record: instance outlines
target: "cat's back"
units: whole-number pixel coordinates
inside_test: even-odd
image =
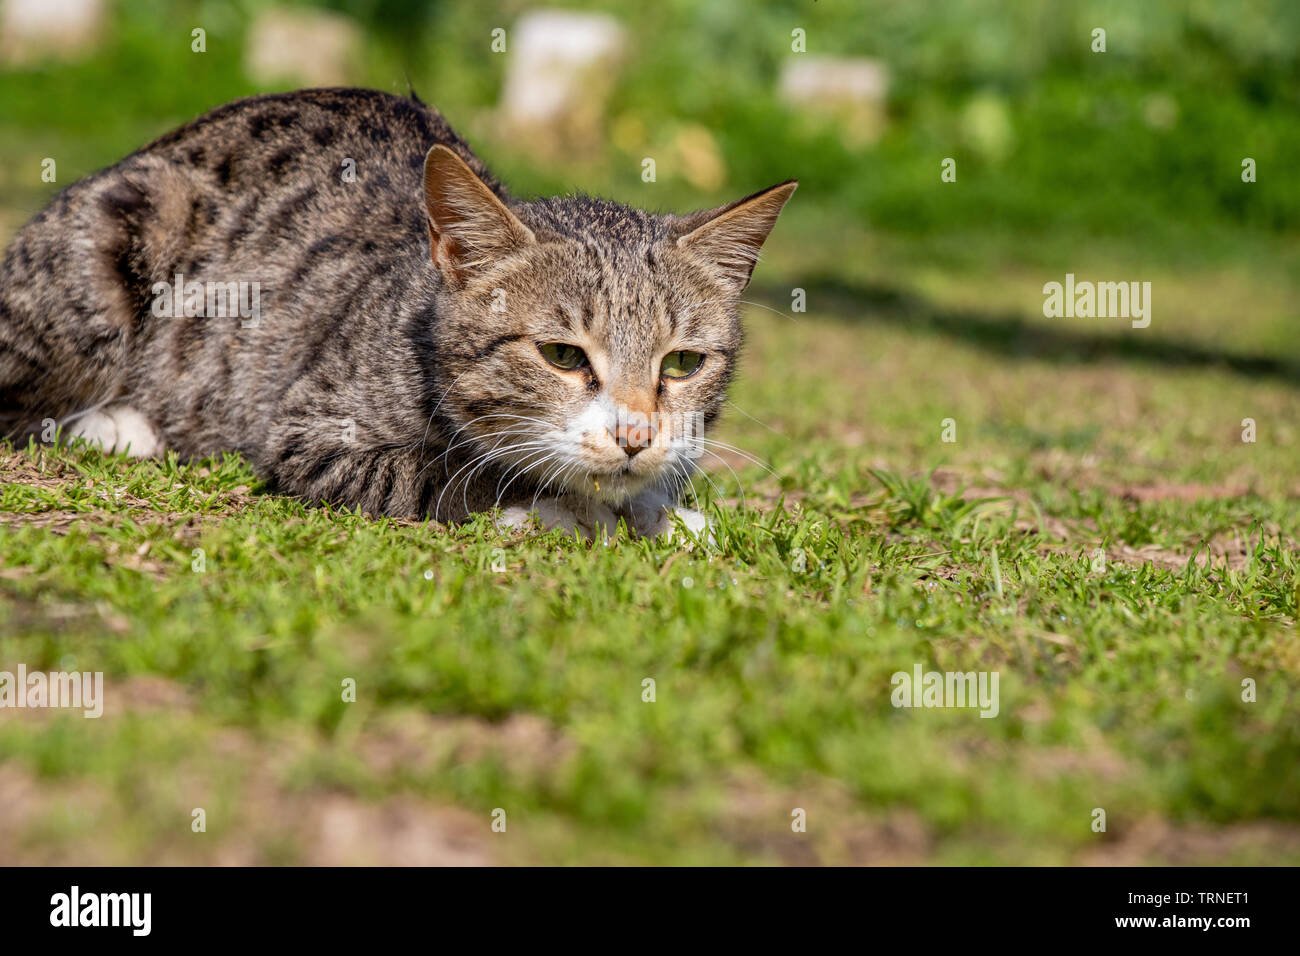
[[[436,143],[451,147],[501,193],[478,159],[437,111],[414,99],[365,89],[323,88],[254,97],[217,107],[62,191],[16,235],[0,266],[0,432],[15,432],[35,405],[68,415],[118,392],[142,395],[157,420],[169,406],[187,409],[183,431],[193,435],[218,426],[200,414],[213,395],[278,395],[316,364],[328,341],[367,341],[367,317],[393,311],[385,300],[404,276],[416,289],[428,282],[429,251],[421,181],[425,155]],[[160,289],[193,283],[258,292],[259,322],[173,321],[179,294],[160,310]],[[231,419],[222,447],[247,421]]]
[[[418,186],[426,152],[437,143],[449,145],[489,180],[486,169],[438,111],[415,99],[367,89],[323,88],[251,97],[223,105],[155,140],[122,162],[127,163],[145,157],[162,157],[180,170],[206,176],[214,187],[233,194],[258,194],[283,190],[297,184],[336,182],[361,185],[372,197],[395,188],[405,193]]]
[[[426,153],[436,143],[452,147],[507,202],[503,189],[439,112],[414,98],[357,88],[320,88],[246,98],[220,106],[162,136],[118,162],[67,187],[19,232],[5,262],[20,256],[26,272],[68,256],[68,237],[89,236],[92,260],[123,264],[104,270],[91,261],[83,271],[129,288],[128,312],[140,313],[144,289],[175,274],[257,266],[271,277],[279,271],[298,275],[305,255],[335,251],[346,241],[365,236],[385,257],[413,253],[424,233],[420,179]]]

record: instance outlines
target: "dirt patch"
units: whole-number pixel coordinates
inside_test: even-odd
[[[1157,863],[1174,866],[1240,864],[1267,865],[1300,860],[1300,826],[1265,821],[1233,824],[1221,827],[1197,825],[1175,825],[1156,817],[1147,817],[1114,834],[1114,838],[1093,849],[1082,852],[1075,860],[1078,864],[1100,866],[1131,866]]]
[[[139,675],[122,680],[106,675],[103,686],[102,713],[96,720],[111,721],[126,714],[146,714],[162,712],[171,717],[191,713],[193,709],[187,692],[178,684],[165,678],[149,675]],[[5,709],[3,720],[20,721],[37,726],[43,726],[67,718],[84,719],[85,707],[24,707]],[[62,661],[50,668],[29,667],[28,673],[65,668]],[[66,661],[66,669],[77,670],[76,661]]]
[[[1167,501],[1190,502],[1202,500],[1234,499],[1244,497],[1249,494],[1249,490],[1241,486],[1220,486],[1197,484],[1158,484],[1145,486],[1126,486],[1112,489],[1113,494],[1127,501],[1147,503]]]
[[[116,862],[131,862],[118,859],[108,839],[76,839],[78,834],[97,833],[101,836],[113,832],[98,825],[108,812],[108,802],[104,790],[88,782],[63,782],[41,781],[12,762],[0,763],[0,861],[4,866],[27,865],[110,865]],[[69,839],[50,840],[44,835],[56,826],[69,835]]]
[[[1216,569],[1240,570],[1250,563],[1253,554],[1252,541],[1238,534],[1226,533],[1211,538],[1204,547],[1184,552],[1156,545],[1146,545],[1136,548],[1120,543],[1106,547],[1106,560],[1126,565],[1137,565],[1149,563],[1158,568],[1179,571],[1186,569],[1189,562],[1194,560],[1196,566],[1204,570]],[[1295,548],[1295,542],[1283,542],[1286,547]]]
[[[220,819],[215,808],[207,808],[209,832],[193,832],[188,815],[158,821],[158,826],[174,828],[166,837],[153,830],[155,841],[143,854],[124,841],[107,790],[88,782],[42,781],[10,763],[0,767],[0,859],[8,865],[261,865],[283,861],[316,866],[384,865],[389,866],[476,866],[494,862],[489,850],[490,818],[406,796],[371,802],[343,793],[295,793],[276,787],[256,787],[242,804],[237,825]]]
[[[416,774],[434,772],[447,765],[492,758],[514,773],[528,775],[552,770],[577,754],[577,744],[544,719],[533,715],[516,714],[499,723],[493,723],[477,717],[428,715],[414,711],[381,716],[377,725],[363,732],[355,743],[356,753],[375,775],[386,776],[398,770]]]
[[[803,786],[778,788],[756,773],[735,775],[725,784],[714,830],[740,851],[790,865],[917,865],[925,862],[933,850],[933,836],[918,814],[904,809],[874,814],[862,810],[842,784],[825,778],[810,778]],[[796,830],[796,811],[802,811],[803,832]]]
[[[162,711],[172,715],[192,712],[193,708],[189,694],[180,684],[162,677],[151,675],[137,675],[127,679],[111,689],[106,687],[106,698],[105,717],[111,717],[123,713],[141,714]],[[110,701],[118,706],[109,707]]]
[[[1080,751],[1062,747],[1050,747],[1031,750],[1023,756],[1022,765],[1030,775],[1039,778],[1053,778],[1065,775],[1084,775],[1108,781],[1114,781],[1133,774],[1134,770],[1118,753],[1103,745],[1098,745],[1094,750]],[[1019,716],[1029,718],[1031,722],[1039,718],[1046,719],[1045,715],[1033,712],[1026,715],[1022,712]]]
[[[241,739],[225,741],[224,751],[242,751],[237,763],[246,775],[237,805],[229,808],[230,820],[219,820],[213,862],[223,865],[258,865],[281,862],[318,866],[382,865],[387,866],[459,866],[488,864],[494,857],[489,848],[492,821],[487,811],[477,814],[408,793],[370,800],[353,793],[315,788],[302,790],[287,786],[282,769],[293,764],[295,748],[281,743],[269,748]]]
[[[261,865],[265,864],[459,866],[500,862],[506,838],[492,831],[491,806],[471,811],[411,792],[391,792],[392,788],[424,790],[420,777],[433,777],[468,761],[495,759],[518,781],[549,773],[577,752],[577,745],[542,717],[519,714],[497,724],[476,717],[431,715],[414,710],[378,715],[353,738],[332,743],[309,731],[292,730],[269,737],[233,727],[201,735],[202,745],[176,756],[166,775],[112,784],[94,779],[39,779],[15,762],[0,763],[0,860],[13,864],[178,865]],[[106,722],[128,715],[172,722],[198,721],[191,695],[175,681],[145,674],[106,688]],[[297,784],[297,769],[340,756],[356,756],[389,792],[368,800],[364,786],[340,788],[321,783]],[[205,810],[207,831],[194,833],[190,819],[195,807]],[[66,711],[31,711],[39,721],[66,717]]]
[[[365,804],[351,797],[333,794],[316,801],[309,807],[303,829],[308,837],[305,864],[315,866],[368,865],[399,866],[480,866],[493,862],[484,835],[489,832],[489,820],[455,808],[435,808],[410,798],[398,798],[378,804]]]

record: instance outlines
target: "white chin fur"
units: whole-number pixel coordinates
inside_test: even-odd
[[[586,497],[614,506],[622,504],[654,483],[656,476],[650,475],[612,474],[614,475],[588,475],[578,476],[567,481],[564,489],[567,493]]]

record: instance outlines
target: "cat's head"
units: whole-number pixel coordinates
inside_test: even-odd
[[[797,183],[789,181],[719,208],[686,216],[658,215],[584,196],[505,205],[452,150],[437,145],[425,159],[424,186],[433,264],[441,276],[436,336],[446,388],[441,407],[462,431],[455,437],[464,453],[453,457],[519,476],[516,488],[539,485],[616,504],[652,485],[668,490],[685,480],[708,447],[703,431],[720,413],[743,339],[736,304],[749,281],[760,248]]]

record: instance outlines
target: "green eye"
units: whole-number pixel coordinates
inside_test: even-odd
[[[541,352],[547,361],[558,368],[569,370],[580,368],[586,365],[588,361],[586,354],[581,348],[570,344],[560,343],[548,343],[538,346]]]
[[[682,350],[668,353],[663,360],[661,366],[661,374],[666,377],[674,379],[681,379],[688,378],[698,370],[702,364],[705,356],[700,352]]]

